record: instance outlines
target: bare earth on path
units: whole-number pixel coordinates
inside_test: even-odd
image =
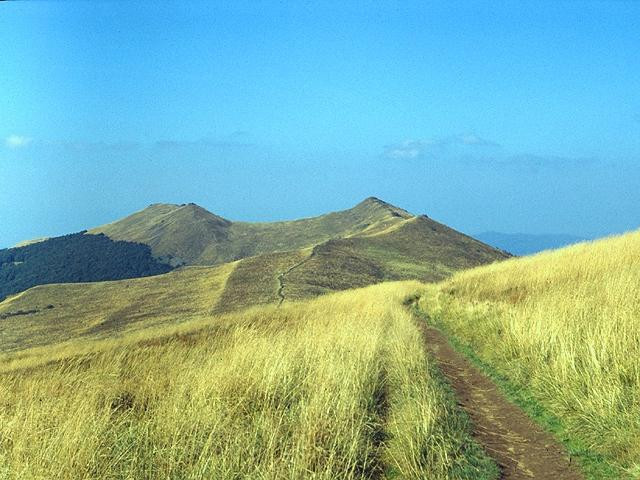
[[[420,321],[423,328],[427,349],[435,359],[455,392],[461,406],[468,414],[473,424],[473,436],[496,462],[501,470],[500,478],[505,480],[534,479],[582,480],[583,478],[563,447],[548,433],[530,419],[520,408],[509,402],[490,379],[474,366],[461,354],[454,350],[442,332]]]

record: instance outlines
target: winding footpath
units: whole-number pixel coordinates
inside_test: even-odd
[[[501,472],[500,478],[506,480],[534,479],[547,480],[582,480],[583,477],[564,449],[552,436],[535,423],[518,407],[507,400],[490,378],[485,375],[452,347],[442,332],[426,324],[424,320],[420,319],[427,349],[435,359],[455,392],[460,405],[468,414],[473,424],[473,437],[497,463]]]
[[[284,291],[285,285],[285,277],[294,270],[300,267],[313,258],[315,254],[315,247],[311,252],[309,256],[303,260],[295,264],[284,272],[279,274],[277,277],[279,283],[279,287],[277,291],[277,294],[279,298],[278,306],[281,306],[285,299]]]

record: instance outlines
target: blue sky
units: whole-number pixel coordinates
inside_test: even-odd
[[[371,194],[469,233],[485,231],[574,234],[595,237],[640,227],[640,34],[640,2],[491,2],[341,3],[269,3],[158,2],[0,1],[0,248],[26,238],[62,234],[105,223],[156,202],[195,202],[231,220],[279,220],[347,208]]]

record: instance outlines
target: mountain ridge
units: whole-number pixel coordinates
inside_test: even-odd
[[[349,209],[301,219],[271,222],[254,222],[234,221],[223,218],[193,203],[183,204],[153,204],[122,219],[88,230],[90,234],[102,233],[114,240],[122,240],[142,243],[150,246],[155,256],[175,266],[186,265],[215,265],[256,255],[309,247],[333,238],[359,234],[366,230],[370,233],[386,228],[392,224],[414,217],[411,213],[374,197],[369,197]]]
[[[215,267],[234,264],[220,291],[220,301],[212,308],[217,311],[228,311],[252,305],[283,302],[390,280],[438,281],[456,271],[507,258],[507,254],[433,220],[425,215],[416,215],[374,197],[369,197],[349,209],[297,220],[259,223],[235,222],[214,214],[193,203],[181,204],[155,203],[124,218],[91,230],[75,238],[78,245],[98,244],[92,240],[101,239],[101,244],[126,248],[139,258],[136,271],[118,273],[123,278],[141,277],[180,267]],[[6,259],[3,269],[12,268],[12,273],[46,271],[53,265],[60,275],[31,279],[20,284],[27,287],[54,282],[67,283],[112,280],[114,275],[95,276],[96,266],[106,273],[121,257],[100,254],[95,266],[75,261],[77,275],[66,275],[63,264],[47,265],[46,256],[38,255],[39,265],[8,264],[16,259],[29,258],[23,252],[40,250],[61,244],[59,237],[40,243],[0,252]],[[64,255],[73,260],[80,252],[75,252],[72,245],[66,245]],[[18,293],[21,289],[9,288],[4,294]],[[57,293],[52,293],[52,304],[56,303]],[[157,265],[156,271],[145,265]],[[16,313],[9,309],[5,313]]]

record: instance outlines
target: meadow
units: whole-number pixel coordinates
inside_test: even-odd
[[[609,478],[640,478],[640,300],[640,231],[523,258],[510,260],[458,273],[445,282],[427,289],[420,302],[421,309],[439,326],[475,357],[554,417],[564,437],[577,440],[594,458],[585,462],[607,464],[600,471]]]
[[[236,267],[236,262],[215,267],[185,267],[163,275],[115,281],[84,283],[54,284],[38,286],[13,296],[0,303],[0,319],[2,326],[0,333],[0,371],[20,356],[31,356],[32,350],[41,348],[43,353],[34,356],[43,358],[51,355],[53,345],[58,350],[68,347],[71,352],[78,347],[80,338],[88,341],[108,339],[119,341],[129,338],[134,332],[155,327],[162,328],[208,316],[217,304],[226,287],[228,278]]]
[[[237,313],[196,319],[168,329],[141,331],[129,341],[110,339],[91,343],[93,351],[86,351],[86,341],[65,345],[65,357],[51,361],[44,346],[28,365],[0,373],[0,479],[128,478],[305,479],[359,479],[372,478],[487,479],[496,477],[496,468],[470,439],[468,420],[457,409],[454,398],[424,353],[423,340],[413,318],[401,302],[421,286],[416,283],[390,283],[325,296],[309,301],[248,309]]]

